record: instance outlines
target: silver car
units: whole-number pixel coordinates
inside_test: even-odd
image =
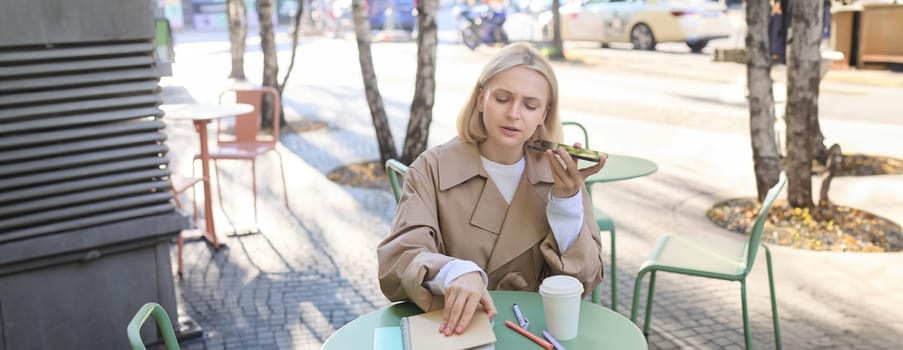
[[[630,42],[638,50],[653,50],[658,42],[685,42],[693,52],[701,52],[710,40],[728,37],[733,30],[727,12],[727,8],[723,1],[713,0],[584,0],[574,1],[560,7],[561,33],[563,41],[595,41],[604,44],[615,42]],[[539,15],[539,22],[545,38],[552,38],[552,13],[548,11]]]

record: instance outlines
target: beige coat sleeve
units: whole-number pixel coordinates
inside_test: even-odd
[[[601,241],[598,228],[592,210],[592,205],[589,199],[586,187],[581,189],[584,206],[583,225],[576,241],[564,252],[560,253],[554,235],[550,232],[541,245],[541,250],[544,258],[550,269],[550,275],[556,275],[561,274],[573,276],[580,280],[584,285],[584,296],[589,295],[596,286],[603,280],[603,268],[601,254]]]
[[[426,312],[444,307],[444,296],[433,296],[428,288],[424,286],[424,282],[434,279],[440,268],[453,258],[444,255],[443,242],[437,219],[436,196],[437,186],[429,175],[416,162],[409,169],[405,176],[403,195],[398,205],[392,225],[391,234],[382,241],[377,249],[379,268],[379,281],[382,292],[392,301],[410,300]]]

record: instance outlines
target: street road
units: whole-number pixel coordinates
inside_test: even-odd
[[[590,116],[603,116],[744,135],[748,133],[748,111],[745,99],[745,68],[740,64],[711,62],[711,56],[691,54],[678,45],[665,45],[657,52],[639,52],[623,48],[602,49],[591,43],[568,44],[568,49],[578,60],[567,63],[556,63],[564,118],[581,120]],[[301,98],[289,98],[290,106],[311,117],[325,113],[339,113],[349,116],[368,118],[366,104],[350,104],[349,98],[363,97],[359,89],[362,85],[354,39],[338,40],[304,37],[297,51],[298,57],[287,91],[299,91]],[[903,121],[903,104],[895,100],[903,91],[900,87],[886,87],[832,82],[829,77],[822,85],[819,114],[827,130],[832,123],[863,123],[900,126]],[[438,49],[436,105],[434,112],[434,133],[441,136],[444,129],[453,127],[458,110],[482,66],[497,49],[483,46],[474,51],[444,39]],[[413,94],[416,65],[416,44],[412,42],[373,42],[373,52],[379,87],[396,131],[404,131],[409,104]],[[179,57],[177,69],[190,66],[194,75],[206,70],[212,79],[221,78],[228,61],[228,44],[223,33],[185,33],[177,38]],[[283,72],[289,58],[287,33],[279,33],[280,60]],[[256,38],[249,39],[246,62],[258,62],[261,58]],[[246,71],[253,82],[260,76],[259,65],[249,64]],[[203,87],[199,94],[215,98],[215,90]],[[439,38],[453,38],[453,32],[443,30]],[[312,101],[339,103],[310,105]],[[432,140],[442,142],[443,137]]]

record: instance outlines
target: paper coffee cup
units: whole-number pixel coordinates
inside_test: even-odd
[[[583,292],[583,285],[579,280],[573,277],[564,275],[556,275],[545,278],[540,286],[539,291],[542,297],[546,321],[549,331],[557,340],[570,340],[577,336],[580,309],[581,296]]]

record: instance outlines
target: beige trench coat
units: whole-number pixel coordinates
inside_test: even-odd
[[[526,151],[526,166],[510,207],[484,169],[477,146],[456,138],[444,144],[426,151],[412,164],[404,178],[403,195],[398,205],[390,235],[378,245],[379,279],[382,292],[392,301],[410,300],[426,311],[444,308],[444,296],[433,296],[423,282],[434,279],[440,268],[452,258],[472,260],[488,274],[489,290],[514,290],[537,291],[542,279],[551,275],[564,274],[576,277],[583,283],[585,296],[602,281],[603,273],[600,238],[586,189],[582,189],[584,206],[584,223],[576,241],[564,253],[560,253],[546,216],[546,205],[553,180],[552,171],[543,153]]]

